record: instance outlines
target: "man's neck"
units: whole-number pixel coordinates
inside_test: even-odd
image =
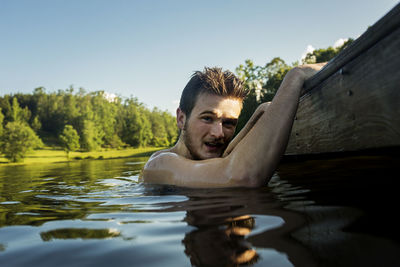
[[[175,153],[183,157],[190,159],[192,159],[192,155],[190,153],[183,140],[182,141],[182,136],[180,136],[177,143],[176,142],[175,146],[170,149],[170,153],[171,152]]]

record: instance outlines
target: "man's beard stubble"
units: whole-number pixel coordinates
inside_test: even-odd
[[[184,125],[183,129],[181,133],[183,135],[183,139],[184,143],[190,154],[192,159],[195,160],[202,160],[201,156],[197,153],[193,145],[192,138],[191,140],[191,135],[188,130],[188,122],[186,121]],[[218,142],[223,144],[223,148],[219,156],[220,158],[228,145],[226,144],[230,142],[225,143],[223,140],[219,140],[215,139],[216,140],[211,140],[208,142]]]
[[[199,155],[196,153],[194,147],[193,149],[193,144],[192,140],[188,131],[188,126],[187,128],[188,122],[186,121],[184,125],[184,127],[181,134],[183,135],[183,139],[184,143],[190,154],[193,160],[201,160],[200,155]]]

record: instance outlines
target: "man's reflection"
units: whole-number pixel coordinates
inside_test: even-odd
[[[185,252],[189,257],[192,265],[199,266],[229,266],[241,264],[251,264],[257,261],[258,255],[249,242],[245,241],[245,236],[251,232],[255,224],[255,219],[247,215],[237,216],[239,217],[228,218],[221,224],[211,224],[207,227],[202,227],[187,234],[182,242],[185,246]],[[193,216],[193,212],[189,212],[187,217]]]
[[[312,256],[305,246],[292,238],[292,233],[305,225],[305,219],[301,213],[283,209],[281,201],[277,200],[276,195],[267,188],[252,190],[235,189],[207,190],[192,190],[179,188],[169,189],[166,194],[183,195],[187,196],[188,200],[176,204],[168,203],[169,208],[162,211],[186,211],[185,222],[196,229],[186,234],[182,242],[185,247],[185,252],[194,266],[226,266],[251,265],[256,262],[272,262],[279,266],[316,266]]]

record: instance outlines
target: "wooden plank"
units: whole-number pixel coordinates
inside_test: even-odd
[[[370,47],[348,61],[344,61],[343,65],[327,78],[320,79],[318,84],[311,88],[301,97],[298,110],[286,152],[287,155],[292,155],[334,152],[353,151],[374,148],[400,146],[400,27],[398,27]],[[395,11],[400,11],[398,4]],[[345,53],[351,54],[351,50]]]

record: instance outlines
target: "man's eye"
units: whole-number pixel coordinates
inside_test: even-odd
[[[206,122],[212,122],[212,118],[207,116],[208,117],[202,117],[202,120]]]

